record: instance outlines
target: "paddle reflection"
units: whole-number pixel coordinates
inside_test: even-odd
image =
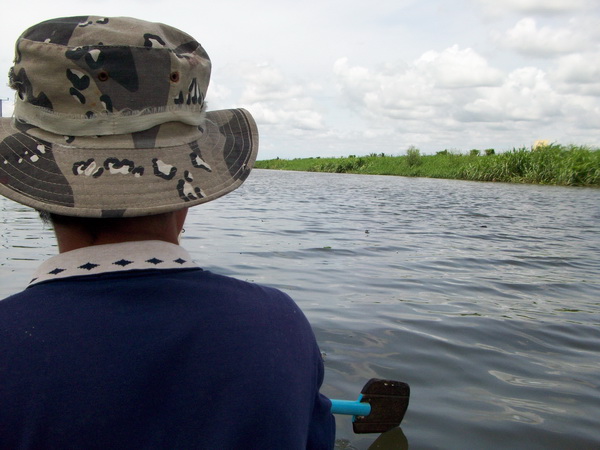
[[[375,449],[384,450],[408,450],[409,446],[408,441],[401,428],[397,427],[386,432],[381,434],[373,443],[369,448],[369,450],[377,450]]]

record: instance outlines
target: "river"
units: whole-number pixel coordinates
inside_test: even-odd
[[[236,193],[191,210],[182,243],[204,269],[281,288],[294,298],[311,321],[325,360],[326,374],[323,392],[332,398],[355,399],[368,378],[388,378],[410,383],[411,403],[401,427],[385,435],[353,435],[349,416],[338,416],[337,448],[486,449],[600,449],[600,193],[599,189],[470,182],[414,178],[256,170]],[[39,261],[57,252],[50,230],[43,226],[32,211],[1,198],[0,299],[23,288]]]

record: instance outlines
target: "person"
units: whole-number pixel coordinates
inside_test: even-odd
[[[17,39],[15,63],[9,74],[10,85],[16,90],[14,118],[2,119],[0,130],[0,194],[37,210],[52,222],[60,252],[41,264],[29,285],[21,292],[0,301],[0,449],[21,448],[175,448],[264,449],[333,448],[335,428],[330,401],[319,392],[324,374],[322,358],[309,322],[291,298],[279,290],[215,274],[198,267],[178,242],[189,208],[210,201],[234,190],[247,179],[256,157],[259,136],[252,116],[243,108],[206,112],[205,101],[211,64],[202,46],[188,34],[169,26],[130,18],[83,17],[58,18],[32,26]]]

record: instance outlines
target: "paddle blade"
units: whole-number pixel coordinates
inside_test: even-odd
[[[354,432],[358,434],[363,433],[383,433],[399,425],[403,419],[409,404],[410,389],[408,384],[397,381],[377,379],[371,379],[366,383],[361,392],[362,393],[361,402],[368,402],[371,406],[371,413],[367,416],[356,416],[353,425]]]

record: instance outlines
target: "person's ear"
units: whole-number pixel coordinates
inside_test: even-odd
[[[179,235],[182,232],[187,215],[188,211],[188,207],[183,209],[175,211],[175,217],[177,228]]]

